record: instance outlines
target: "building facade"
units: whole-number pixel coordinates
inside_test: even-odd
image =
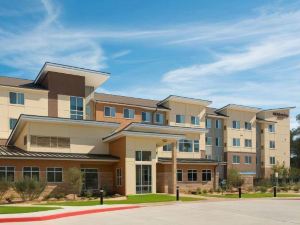
[[[235,168],[248,180],[255,178],[265,178],[270,176],[272,166],[277,163],[284,164],[289,168],[289,133],[290,127],[289,112],[292,107],[265,110],[251,107],[231,104],[219,109],[209,107],[211,101],[171,95],[160,101],[99,93],[94,91],[109,78],[109,74],[91,70],[50,63],[45,63],[35,80],[27,80],[8,77],[0,77],[0,178],[12,181],[26,177],[47,181],[48,185],[47,192],[66,190],[65,181],[66,171],[72,167],[80,168],[84,176],[83,190],[99,190],[102,186],[108,193],[130,194],[153,193],[174,193],[177,185],[184,192],[194,191],[198,188],[207,189],[217,188],[220,179],[225,179],[229,168]]]

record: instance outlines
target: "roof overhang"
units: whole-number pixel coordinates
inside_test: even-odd
[[[211,104],[213,102],[211,101],[205,100],[193,98],[183,97],[181,96],[171,95],[166,98],[158,103],[158,105],[161,105],[165,103],[165,102],[172,101],[183,103],[194,104],[203,106],[207,106]]]
[[[216,166],[220,165],[224,165],[223,162],[218,162],[220,161],[206,159],[200,158],[195,159],[193,158],[177,158],[177,164],[181,164],[196,165],[212,165]],[[170,158],[159,157],[158,159],[158,163],[161,164],[172,164],[172,159]]]
[[[106,122],[87,120],[77,120],[66,118],[51,117],[30,115],[21,114],[19,117],[17,122],[8,139],[6,143],[6,145],[11,145],[15,140],[18,136],[27,122],[32,122],[51,123],[60,124],[77,125],[99,127],[110,127],[115,129],[119,127],[119,123],[110,122]]]
[[[259,123],[271,124],[278,123],[275,121],[271,121],[259,118],[256,118],[256,121]]]
[[[73,75],[81,76],[85,77],[85,82],[86,86],[91,86],[95,88],[99,87],[102,84],[109,78],[109,73],[102,72],[93,70],[76,67],[58,64],[47,62],[46,62],[43,66],[39,73],[34,82],[34,84],[38,84],[39,83],[44,79],[48,72],[54,72]]]
[[[294,109],[297,107],[293,106],[292,107],[288,107],[276,108],[270,109],[262,110],[262,112],[273,111],[282,111]]]
[[[208,117],[217,118],[225,119],[229,117],[230,116],[222,115],[218,115],[206,113],[207,118]]]
[[[261,108],[254,107],[241,105],[233,104],[229,104],[215,111],[218,112],[219,112],[223,110],[228,109],[243,111],[251,112],[256,113],[262,110]]]

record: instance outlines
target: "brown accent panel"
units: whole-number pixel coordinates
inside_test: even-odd
[[[53,117],[58,117],[58,95],[56,93],[50,92],[48,94],[48,116]]]
[[[227,170],[231,168],[237,169],[240,172],[256,172],[256,153],[248,152],[249,153],[245,152],[225,152],[225,158],[227,161]],[[237,155],[240,156],[240,163],[238,164],[233,164],[233,155]],[[252,163],[250,164],[245,164],[245,156],[251,156],[251,159]]]

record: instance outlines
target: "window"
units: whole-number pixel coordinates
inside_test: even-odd
[[[275,157],[270,157],[270,165],[275,165]]]
[[[188,170],[188,181],[194,182],[197,181],[197,170]]]
[[[115,117],[116,110],[115,107],[111,107],[105,106],[104,109],[104,116],[107,117]]]
[[[161,113],[156,113],[155,116],[155,123],[162,124],[164,123],[164,115]]]
[[[27,135],[25,135],[23,140],[23,144],[26,145],[27,145]]]
[[[133,109],[129,109],[125,108],[123,114],[124,118],[129,119],[134,119],[134,117],[135,111]]]
[[[30,139],[31,146],[36,147],[41,147],[58,148],[70,148],[70,138],[60,137],[52,137],[36,136],[32,135],[31,134]]]
[[[122,173],[121,168],[117,168],[116,171],[116,185],[118,186],[122,186]]]
[[[172,151],[172,144],[167,144],[163,146],[163,151]]]
[[[211,170],[202,170],[202,181],[208,182],[206,181],[211,181]]]
[[[177,180],[178,182],[182,182],[183,180],[183,171],[181,170],[177,170]]]
[[[252,147],[252,140],[250,139],[245,139],[245,147]]]
[[[212,138],[210,137],[205,137],[206,143],[207,146],[211,146],[212,144]]]
[[[24,180],[26,178],[33,179],[37,181],[39,181],[39,168],[37,167],[24,167],[23,170],[23,176]]]
[[[63,170],[62,168],[58,168],[54,167],[56,168],[47,168],[47,182],[58,183],[62,182],[63,180]]]
[[[9,124],[10,130],[14,130],[13,129],[15,126],[17,122],[17,119],[11,118],[9,120]]]
[[[23,93],[9,92],[10,102],[10,104],[15,104],[24,105],[24,95]]]
[[[211,119],[206,119],[206,128],[211,128]]]
[[[71,96],[70,99],[70,117],[71,119],[82,120],[83,118],[83,98],[81,97]]]
[[[271,149],[275,149],[275,142],[276,141],[272,140],[270,141],[269,142],[269,148]]]
[[[151,122],[152,118],[151,120],[151,112],[142,112],[142,122],[147,122],[147,123]]]
[[[232,121],[232,128],[236,129],[240,129],[240,121]]]
[[[251,130],[252,128],[251,123],[249,122],[245,122],[245,129],[247,130]]]
[[[216,137],[215,140],[215,145],[218,147],[222,146],[221,145],[221,138],[220,137]]]
[[[191,123],[192,125],[196,125],[199,126],[200,124],[199,117],[195,116],[191,116]]]
[[[215,127],[216,129],[220,129],[221,127],[221,120],[219,119],[218,118],[215,122]]]
[[[151,161],[151,151],[136,151],[136,153],[135,157],[136,161]]]
[[[233,155],[233,164],[239,164],[240,162],[240,156],[236,155]]]
[[[184,123],[185,122],[185,118],[184,115],[176,115],[176,123]]]
[[[200,148],[199,144],[199,140],[194,140],[194,152],[199,152]]]
[[[240,146],[240,138],[233,138],[233,146],[238,147]]]
[[[276,132],[275,131],[275,125],[273,124],[269,124],[268,127],[268,131],[272,133]]]
[[[251,164],[252,162],[252,157],[250,156],[245,156],[245,164]]]
[[[15,178],[15,167],[7,166],[1,166],[0,169],[0,181],[14,182]]]
[[[179,152],[193,152],[193,144],[192,140],[181,139],[180,141],[179,139]]]

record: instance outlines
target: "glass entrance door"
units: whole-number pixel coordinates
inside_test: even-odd
[[[99,188],[98,174],[98,170],[96,169],[87,169],[83,168],[81,170],[83,174],[83,190],[98,190]]]
[[[151,174],[152,170],[151,165],[136,165],[136,193],[138,194],[147,193],[151,193],[152,191],[152,178]]]

